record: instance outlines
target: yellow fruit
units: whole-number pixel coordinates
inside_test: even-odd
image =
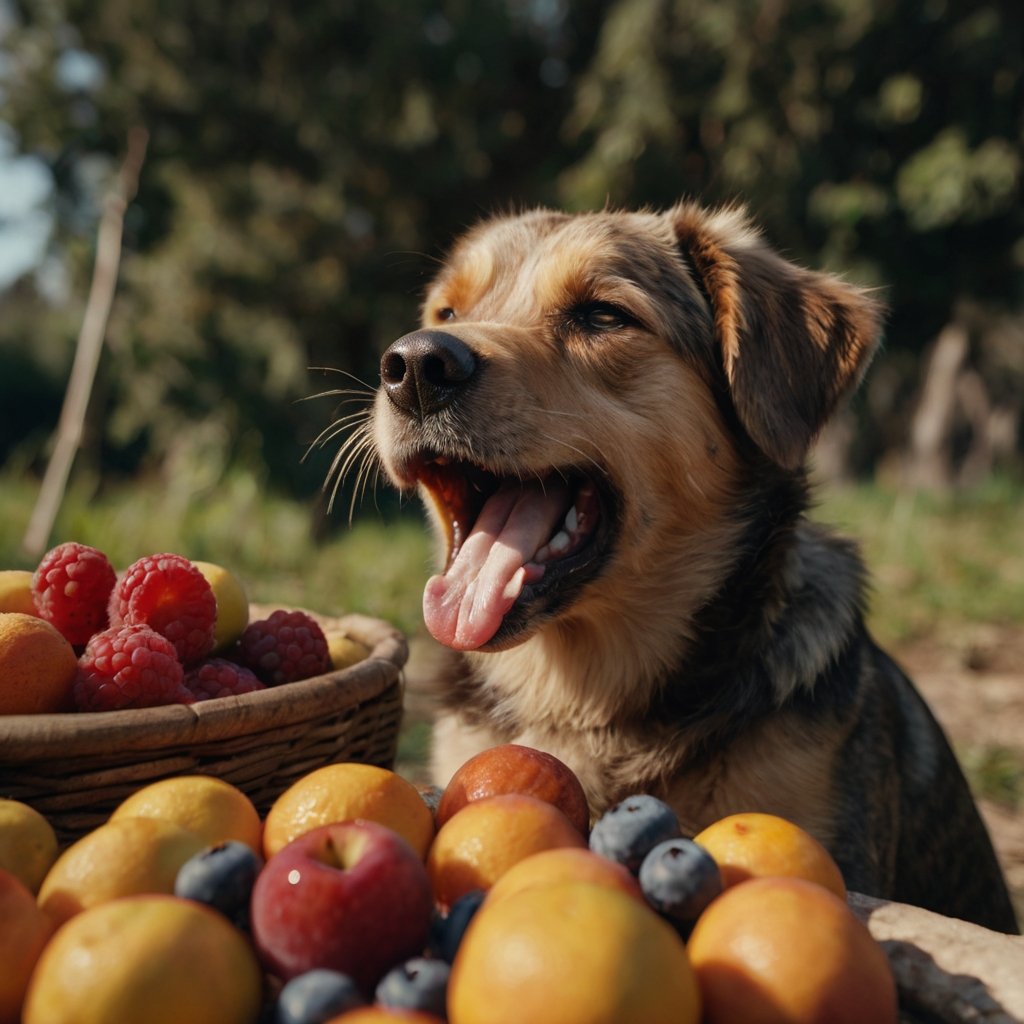
[[[33,893],[37,892],[42,881],[58,855],[58,840],[52,827],[44,816],[28,805],[17,800],[0,798],[0,869],[5,869],[15,875]]]
[[[210,585],[216,599],[217,611],[215,634],[214,654],[221,652],[233,644],[245,629],[249,620],[249,601],[241,581],[229,570],[217,564],[203,561],[192,561]]]
[[[42,883],[38,897],[39,905],[60,923],[86,909],[122,896],[144,893],[172,893],[176,874],[185,861],[208,845],[201,837],[171,822],[153,818],[130,818],[126,817],[100,826],[75,842],[60,855]]]
[[[352,762],[324,765],[299,779],[280,795],[271,807],[264,824],[263,841],[264,854],[268,858],[297,837],[323,824],[363,818],[385,825],[406,839],[421,857],[425,857],[434,834],[433,815],[415,787],[396,773],[380,767]]]
[[[76,655],[70,643],[49,623],[33,615],[16,612],[0,612],[0,714],[31,714],[55,712],[67,706],[77,666]]]
[[[0,612],[16,612],[32,615],[38,615],[32,596],[32,572],[27,570],[0,570]]]
[[[0,869],[0,966],[0,1024],[19,1024],[21,1008],[33,969],[52,932],[53,925],[50,919],[38,906],[32,893],[10,872]]]
[[[337,671],[342,670],[363,660],[369,656],[370,650],[367,646],[338,630],[328,630],[325,632],[332,668]]]
[[[695,1024],[700,1018],[700,996],[684,945],[674,930],[641,902],[611,887],[584,882],[564,882],[520,891],[491,905],[486,901],[471,922],[454,961],[448,992],[449,1024],[522,1024],[529,1021],[549,1021],[561,1024]]]
[[[549,849],[565,847],[586,848],[586,840],[563,813],[547,801],[523,794],[503,794],[475,800],[458,810],[438,831],[427,858],[427,866],[437,902],[443,907],[448,907],[461,896],[474,889],[489,890],[507,870],[530,855]]]
[[[802,879],[772,877],[748,880],[729,889],[711,903],[698,920],[688,943],[689,955],[700,984],[706,1024],[897,1024],[897,993],[887,958],[867,929],[840,899],[820,885]]]
[[[23,1024],[250,1024],[258,1018],[262,993],[261,972],[255,956],[244,936],[215,911],[194,902],[166,895],[124,897],[87,910],[65,925],[46,947],[33,975],[25,1003]]]
[[[236,840],[247,844],[257,853],[261,853],[261,821],[257,810],[247,795],[236,787],[216,777],[203,775],[188,775],[163,779],[148,785],[126,798],[111,815],[110,821],[131,817],[157,818],[171,822],[198,835],[210,846],[227,840]]]
[[[749,878],[774,876],[802,878],[820,884],[845,901],[846,889],[842,874],[832,857],[820,842],[792,822],[774,815],[749,812],[731,815],[717,821],[694,837],[694,841],[706,849],[719,865],[724,888],[728,888]]]
[[[571,881],[583,881],[615,888],[639,900],[644,900],[638,881],[624,865],[584,848],[576,847],[556,847],[531,854],[514,864],[500,876],[487,892],[488,904],[532,887]]]

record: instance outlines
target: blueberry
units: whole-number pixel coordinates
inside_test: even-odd
[[[643,860],[639,873],[639,883],[647,902],[659,913],[684,930],[690,927],[711,901],[721,893],[723,886],[720,871],[716,862],[704,848],[689,839],[679,838],[661,842],[652,849]]]
[[[374,996],[378,1003],[391,1008],[417,1010],[446,1019],[447,989],[450,971],[450,965],[444,960],[419,957],[409,960],[389,971],[378,984]]]
[[[325,968],[316,968],[292,978],[283,986],[278,997],[274,1024],[320,1024],[344,1012],[365,1005],[365,1001],[352,978],[343,973]]]
[[[210,906],[222,913],[239,927],[247,928],[250,896],[257,876],[263,865],[262,859],[245,843],[230,840],[206,848],[190,858],[180,868],[175,879],[174,892],[177,896],[192,899]]]
[[[454,901],[446,915],[435,917],[432,923],[428,947],[431,953],[452,964],[468,924],[482,903],[486,893],[481,890],[471,890]]]
[[[675,813],[667,804],[653,796],[642,794],[629,797],[612,807],[596,821],[591,831],[589,845],[593,851],[625,865],[633,874],[637,874],[644,857],[660,841],[681,837],[680,824]]]

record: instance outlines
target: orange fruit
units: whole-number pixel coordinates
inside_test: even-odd
[[[806,831],[784,818],[764,813],[746,812],[730,815],[713,823],[694,837],[694,841],[706,849],[719,865],[724,889],[754,877],[777,876],[802,878],[819,884],[845,901],[846,889],[842,875],[835,861],[823,845]]]
[[[15,612],[32,615],[38,615],[32,595],[32,583],[33,573],[28,570],[0,570],[0,612],[6,613]]]
[[[577,847],[557,847],[531,854],[508,868],[487,891],[487,902],[491,903],[528,888],[570,881],[583,881],[615,888],[640,900],[644,899],[638,881],[624,865],[586,849]]]
[[[177,872],[185,861],[208,845],[201,837],[171,822],[153,818],[131,818],[127,817],[98,826],[63,851],[45,877],[38,895],[39,904],[58,922],[63,922],[87,908],[122,896],[145,893],[172,893]]]
[[[33,969],[52,932],[53,923],[37,904],[35,897],[14,874],[0,868],[0,962],[3,966],[0,972],[0,1024],[19,1024],[21,1008]]]
[[[580,832],[586,834],[589,828],[590,816],[586,795],[578,778],[566,764],[550,753],[521,744],[507,743],[488,748],[473,756],[456,771],[445,788],[437,810],[438,828],[468,803],[486,797],[517,792],[544,800],[559,808]]]
[[[68,706],[73,682],[77,668],[77,660],[73,647],[54,626],[37,616],[18,612],[2,612],[0,616],[0,714],[32,714],[56,712]]]
[[[424,1012],[386,1007],[382,1005],[372,1005],[352,1010],[330,1019],[324,1024],[444,1024],[441,1018]]]
[[[210,846],[229,840],[236,840],[247,844],[257,853],[261,852],[261,823],[259,814],[249,797],[238,788],[219,778],[203,775],[187,775],[163,779],[145,786],[128,797],[118,806],[110,817],[111,821],[129,817],[157,818],[171,822],[198,835]]]
[[[504,794],[474,801],[463,807],[438,830],[427,859],[427,866],[437,902],[443,907],[448,907],[461,896],[474,889],[488,890],[509,868],[531,854],[557,847],[586,847],[586,839],[555,806],[535,797],[518,794]]]
[[[898,1018],[896,987],[886,956],[865,926],[852,914],[845,902],[818,884],[797,878],[768,877],[748,880],[729,889],[712,902],[697,921],[687,948],[702,991],[706,1024],[877,1024],[895,1024]]]
[[[0,798],[0,869],[5,869],[16,875],[32,893],[36,893],[43,879],[58,855],[58,841],[53,828],[45,817],[29,805],[16,800]]]
[[[252,1024],[259,1015],[262,996],[262,974],[254,952],[245,937],[219,913],[196,902],[162,894],[120,898],[84,911],[62,927],[45,948],[30,982],[22,1024]]]
[[[376,766],[351,762],[324,766],[309,773],[296,781],[276,799],[265,819],[263,839],[264,854],[268,858],[297,837],[321,825],[360,818],[377,822],[392,829],[408,841],[423,858],[434,836],[433,815],[414,785],[392,771]]]
[[[586,882],[563,882],[521,890],[491,905],[486,899],[468,927],[454,961],[448,989],[449,1024],[519,1024],[530,1021],[549,1021],[561,1024],[695,1024],[700,1018],[700,992],[683,943],[673,929],[640,901],[616,889]]]

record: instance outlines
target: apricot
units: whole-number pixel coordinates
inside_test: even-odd
[[[866,1024],[896,1024],[898,1017],[896,988],[886,956],[864,925],[851,912],[845,902],[818,884],[797,878],[768,877],[748,880],[734,886],[715,899],[699,918],[688,943],[689,958],[697,976],[704,1006],[704,1024]]]

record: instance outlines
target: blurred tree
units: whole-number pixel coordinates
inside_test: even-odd
[[[177,474],[209,475],[238,460],[267,470],[280,485],[306,489],[324,474],[326,462],[300,467],[302,448],[331,417],[331,404],[296,402],[316,390],[359,387],[341,374],[310,375],[309,367],[344,369],[373,384],[380,349],[412,324],[419,291],[442,245],[475,216],[498,203],[549,201],[567,149],[556,140],[571,98],[567,85],[590,53],[598,20],[589,4],[506,3],[502,0],[384,0],[370,7],[341,0],[310,0],[300,5],[200,3],[168,6],[153,0],[41,0],[20,4],[6,42],[3,119],[14,127],[21,149],[46,159],[56,185],[57,248],[64,256],[76,300],[86,291],[99,198],[132,125],[143,125],[151,134],[146,167],[126,225],[127,251],[94,410],[94,460],[143,454]],[[62,337],[69,363],[73,332]]]
[[[1024,373],[1019,352],[1024,209],[1020,201],[1024,50],[1021,6],[982,0],[737,0],[382,0],[371,7],[343,0],[165,5],[157,0],[12,0],[0,66],[3,112],[21,150],[45,158],[55,182],[55,239],[74,301],[62,307],[42,303],[24,286],[8,297],[21,311],[0,321],[0,372],[11,351],[52,383],[67,363],[92,259],[98,200],[133,124],[151,133],[147,164],[126,225],[127,251],[92,416],[92,459],[105,467],[156,464],[177,478],[215,479],[227,464],[247,463],[284,488],[309,490],[326,471],[326,458],[299,465],[301,450],[335,414],[334,401],[296,402],[313,391],[360,387],[338,373],[310,374],[311,365],[343,369],[372,385],[380,349],[408,326],[438,248],[482,212],[523,203],[667,205],[686,193],[721,202],[742,197],[773,242],[794,257],[885,288],[891,308],[885,365],[871,375],[848,459],[865,470],[912,435],[912,398],[920,362],[947,325],[961,324],[968,340],[940,415],[950,474],[954,440],[962,463],[980,464],[974,438],[987,431],[990,452],[1019,446]],[[14,438],[39,437],[39,422],[28,422]]]

